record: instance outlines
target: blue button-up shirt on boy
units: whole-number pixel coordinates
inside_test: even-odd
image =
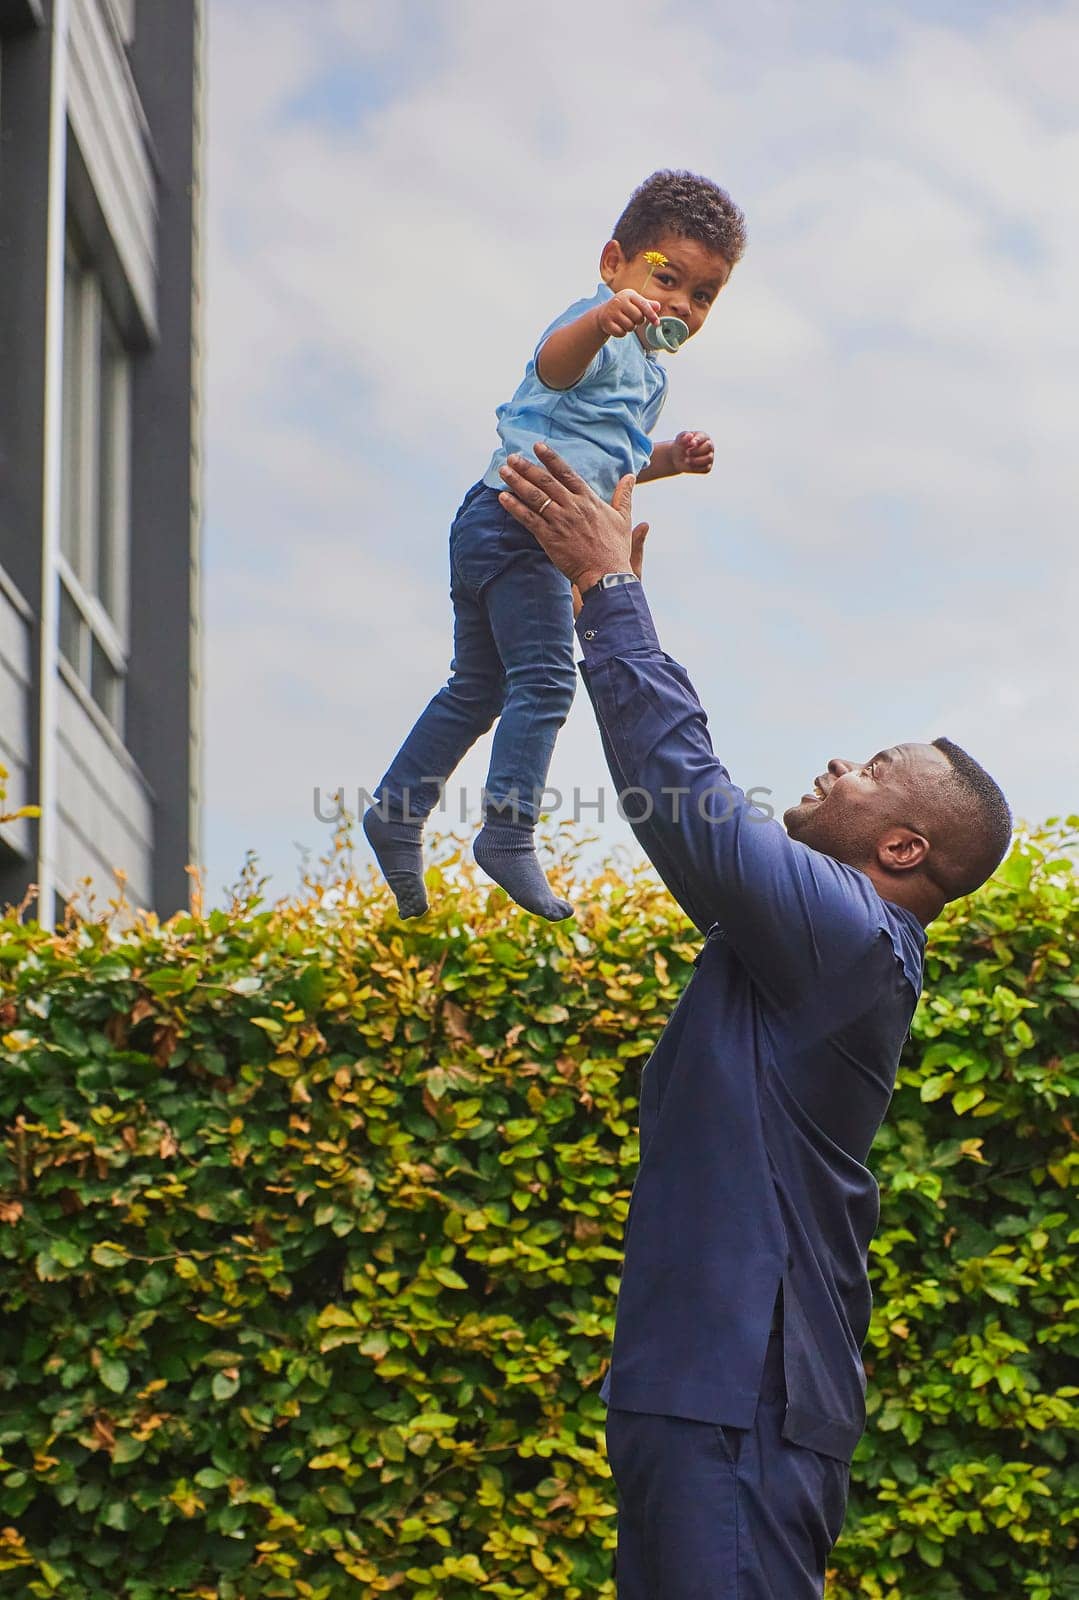
[[[575,385],[564,390],[545,386],[536,369],[537,356],[550,334],[613,297],[613,291],[602,283],[592,297],[574,303],[544,330],[514,396],[495,411],[500,441],[482,481],[499,492],[506,487],[498,473],[512,452],[536,460],[532,444],[538,439],[546,440],[602,498],[609,499],[620,479],[628,473],[639,474],[652,457],[652,434],[667,395],[668,375],[656,352],[645,348],[635,333],[607,339]]]
[[[641,1158],[628,1216],[611,1367],[600,1393],[613,1408],[752,1427],[773,1311],[781,1290],[788,1406],[783,1435],[793,1443],[848,1461],[865,1426],[865,1377],[859,1353],[872,1313],[866,1254],[878,1221],[878,1190],[864,1162],[891,1098],[899,1055],[920,993],[925,934],[914,914],[882,898],[866,875],[788,837],[782,826],[753,808],[713,752],[704,712],[683,667],[662,652],[640,584],[589,590],[577,623],[584,675],[611,772],[639,840],[667,886],[706,938],[696,969],[643,1071],[640,1108]]]

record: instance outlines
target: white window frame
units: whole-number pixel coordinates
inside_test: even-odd
[[[124,46],[130,46],[134,38],[136,0],[103,0],[103,5]]]
[[[74,297],[64,320],[65,340],[77,339],[78,351],[65,350],[63,412],[62,533],[57,565],[62,588],[76,616],[77,637],[72,655],[61,647],[61,655],[87,696],[122,738],[129,635],[128,595],[131,483],[131,363],[120,334],[110,316],[99,274],[89,265],[69,225],[65,265],[65,295]],[[109,676],[101,699],[94,689],[94,644],[104,658]],[[107,459],[113,492],[105,503],[101,470]],[[103,353],[108,342],[118,357],[107,373]],[[122,425],[106,430],[109,419],[118,417]],[[100,570],[103,551],[108,561],[108,571]],[[112,601],[111,612],[101,597]]]

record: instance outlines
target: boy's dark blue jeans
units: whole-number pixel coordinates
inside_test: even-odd
[[[502,508],[496,490],[479,482],[470,489],[450,526],[450,590],[454,614],[454,648],[450,678],[422,712],[374,793],[388,814],[424,820],[439,801],[441,789],[471,746],[498,719],[485,789],[486,814],[498,811],[500,821],[536,822],[557,735],[570,709],[576,684],[571,584],[551,563],[535,539]]]

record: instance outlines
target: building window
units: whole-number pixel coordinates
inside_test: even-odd
[[[100,277],[70,234],[66,256],[64,309],[60,652],[111,724],[122,734],[127,630],[127,584],[130,510],[131,362],[104,296]]]

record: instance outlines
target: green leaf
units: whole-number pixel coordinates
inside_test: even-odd
[[[60,1265],[50,1251],[44,1250],[37,1253],[35,1260],[35,1270],[39,1279],[43,1281],[55,1280],[61,1276]]]
[[[106,1270],[113,1270],[127,1264],[129,1257],[127,1251],[121,1246],[109,1241],[104,1241],[92,1247],[91,1256],[94,1263]]]
[[[318,1011],[324,998],[326,985],[323,972],[317,964],[311,964],[302,973],[296,984],[296,998],[305,1011],[311,1014]]]
[[[921,1560],[928,1566],[935,1569],[940,1568],[943,1563],[943,1551],[940,1545],[922,1535],[918,1535],[915,1540],[916,1551]]]
[[[134,1289],[134,1297],[142,1306],[156,1306],[162,1303],[168,1291],[170,1279],[168,1274],[162,1267],[154,1266],[149,1269]]]
[[[436,1266],[431,1269],[432,1275],[435,1279],[446,1287],[452,1289],[468,1289],[468,1283],[459,1273],[448,1267],[442,1266]]]
[[[354,1515],[356,1511],[355,1501],[341,1485],[331,1483],[320,1486],[318,1493],[321,1500],[328,1510],[341,1515]]]
[[[959,1116],[985,1099],[985,1091],[979,1087],[972,1087],[957,1091],[952,1097],[953,1108]]]
[[[52,1035],[54,1043],[73,1056],[82,1056],[86,1051],[87,1045],[85,1036],[81,1029],[59,1012],[52,1019]]]
[[[543,1006],[535,1010],[533,1014],[536,1021],[548,1025],[560,1023],[568,1021],[570,1013],[564,1005],[555,1003]]]
[[[458,1419],[453,1415],[433,1411],[419,1414],[409,1419],[404,1426],[408,1432],[426,1432],[439,1433],[453,1430],[458,1424]]]
[[[1029,888],[1033,866],[1033,858],[1014,849],[997,869],[994,875],[995,879],[1013,889],[1022,891]]]
[[[110,1503],[105,1509],[101,1516],[101,1520],[104,1526],[123,1531],[129,1529],[132,1525],[134,1515],[131,1503],[126,1500],[117,1500]]]
[[[50,1246],[51,1255],[56,1262],[67,1268],[75,1268],[81,1265],[86,1259],[86,1253],[82,1246],[74,1240],[62,1239],[56,1239]]]
[[[107,1388],[116,1393],[124,1393],[128,1387],[130,1380],[129,1368],[122,1360],[106,1358],[101,1361],[98,1371],[102,1382]]]

